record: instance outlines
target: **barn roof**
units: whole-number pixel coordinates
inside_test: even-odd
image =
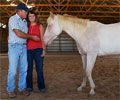
[[[9,23],[8,22],[9,17],[13,15],[16,11],[15,12],[16,6],[17,4],[22,2],[27,4],[29,7],[33,7],[31,9],[35,10],[37,12],[42,23],[46,24],[46,20],[49,15],[50,10],[51,11],[56,14],[68,14],[80,17],[81,18],[85,18],[93,20],[96,20],[103,23],[110,23],[119,22],[120,20],[120,0],[0,0],[0,22],[5,24]]]

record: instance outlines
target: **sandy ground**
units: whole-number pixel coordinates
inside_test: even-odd
[[[29,97],[22,97],[24,96],[18,94],[17,97],[13,99],[11,99],[8,97],[6,89],[7,85],[8,64],[8,56],[2,55],[4,56],[0,56],[0,100],[120,100],[120,56],[110,56],[98,57],[96,61],[95,66],[93,70],[93,78],[96,85],[96,90],[95,88],[96,95],[92,97],[88,97],[88,92],[89,94],[90,89],[88,81],[87,80],[87,85],[83,90],[82,92],[78,92],[76,88],[80,86],[82,79],[82,66],[81,57],[78,55],[46,55],[44,62],[44,72],[46,88],[46,92],[44,93],[40,93],[37,88],[37,81],[35,67],[34,70],[34,90]],[[16,82],[16,92],[18,93],[17,88],[18,88],[17,84],[18,80],[18,75],[17,73]]]

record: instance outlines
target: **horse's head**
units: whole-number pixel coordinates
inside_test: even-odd
[[[58,20],[58,19],[57,15],[56,15],[51,12],[50,11],[50,15],[48,19],[47,20],[47,27],[43,38],[45,45],[50,45],[53,40],[62,32],[62,30],[59,25]]]

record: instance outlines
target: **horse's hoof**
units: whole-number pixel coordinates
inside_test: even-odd
[[[78,90],[76,91],[82,91],[82,88],[80,87],[76,89]]]
[[[88,97],[92,97],[96,95],[94,94],[88,94]]]

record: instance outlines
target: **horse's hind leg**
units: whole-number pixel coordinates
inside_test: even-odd
[[[82,59],[83,67],[83,78],[81,86],[77,88],[78,91],[82,91],[82,88],[86,86],[86,69],[87,57],[86,59],[87,56],[86,55],[82,55]]]
[[[92,71],[92,70],[94,66],[94,64],[96,60],[97,54],[87,54],[87,61],[86,74],[88,78],[90,85],[91,88],[89,96],[91,96],[95,95],[94,88],[95,90],[95,85],[93,80],[92,77],[92,73],[91,75]]]

